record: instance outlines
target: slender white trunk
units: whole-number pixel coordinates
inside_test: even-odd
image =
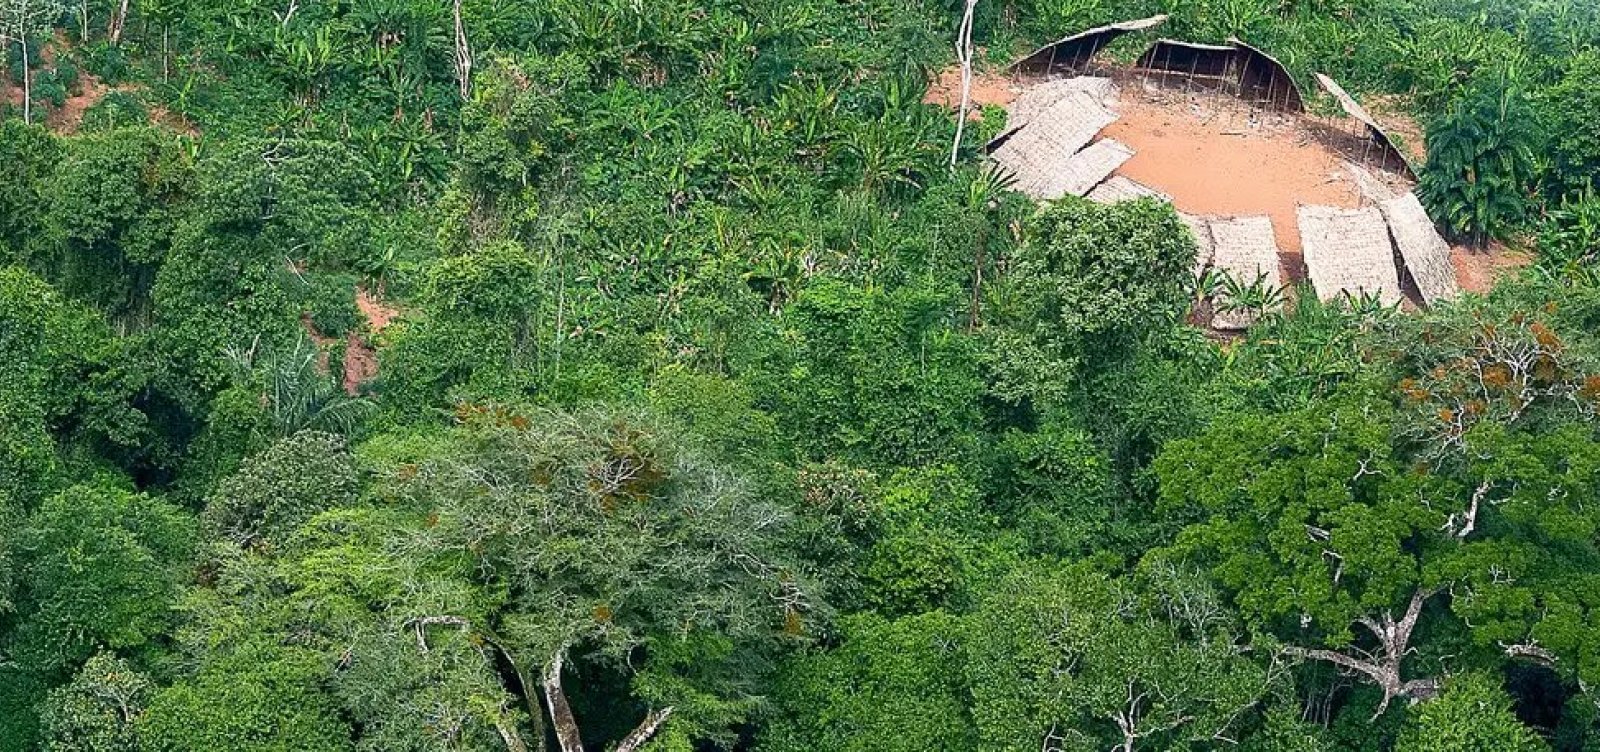
[[[121,0],[116,11],[113,15],[110,26],[109,37],[111,44],[115,45],[119,43],[123,32],[129,10],[130,0]],[[85,23],[87,23],[87,14],[85,17]]]
[[[21,49],[23,72],[23,82],[24,99],[23,106],[24,122],[31,124],[31,74],[28,57],[28,48],[26,30],[18,36]]]
[[[463,100],[468,99],[470,92],[470,77],[472,65],[472,56],[464,26],[462,7],[462,0],[454,0],[453,7],[455,38],[455,60],[460,94]]]
[[[958,59],[961,66],[961,92],[959,108],[957,112],[957,129],[950,156],[950,164],[952,168],[957,164],[959,150],[963,137],[970,97],[973,59],[972,30],[975,10],[978,0],[965,0],[965,7],[961,23],[958,31],[957,50]]]

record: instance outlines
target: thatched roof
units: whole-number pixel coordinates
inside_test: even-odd
[[[1044,72],[1062,67],[1075,68],[1088,61],[1101,50],[1122,35],[1155,27],[1168,20],[1166,14],[1129,21],[1094,28],[1067,36],[1041,47],[1011,65],[1013,71]]]
[[[1068,160],[1053,186],[1059,186],[1060,195],[1072,195],[1082,197],[1108,178],[1111,174],[1134,155],[1133,150],[1120,142],[1107,138],[1095,142]]]
[[[1241,284],[1249,285],[1261,278],[1267,286],[1276,288],[1283,284],[1279,268],[1279,253],[1270,218],[1263,216],[1210,219],[1207,223],[1214,245],[1213,266],[1228,273],[1232,278]],[[1212,326],[1218,329],[1244,329],[1255,323],[1256,316],[1246,311],[1218,312],[1213,319]]]
[[[1067,187],[1063,183],[1069,164],[1076,154],[1092,141],[1101,130],[1115,120],[1116,116],[1103,106],[1080,96],[1070,96],[1053,104],[993,150],[991,158],[1004,169],[1016,175],[1016,190],[1036,199],[1053,199],[1065,194]],[[1085,192],[1094,186],[1083,186]]]
[[[1300,113],[1306,112],[1304,96],[1290,71],[1275,57],[1236,38],[1231,38],[1229,42],[1241,52],[1238,62],[1240,70],[1241,96],[1266,102],[1270,109]]]
[[[1098,185],[1086,195],[1089,200],[1104,204],[1113,204],[1147,197],[1170,203],[1172,198],[1161,192],[1120,175],[1114,175]]]
[[[1180,220],[1189,230],[1195,242],[1197,250],[1193,272],[1198,279],[1213,263],[1215,251],[1215,243],[1208,223],[1204,218],[1184,213],[1179,211],[1178,216]]]
[[[1161,37],[1137,60],[1136,69],[1160,71],[1218,77],[1228,74],[1237,59],[1238,49],[1230,45],[1212,45],[1187,42]]]
[[[1442,238],[1415,194],[1408,193],[1379,204],[1379,208],[1388,223],[1391,235],[1402,256],[1407,271],[1415,283],[1425,302],[1430,303],[1454,298],[1459,291],[1448,243]]]
[[[1319,297],[1327,301],[1346,293],[1352,296],[1375,293],[1386,305],[1401,301],[1401,292],[1388,225],[1378,208],[1349,209],[1315,206],[1301,206],[1297,212],[1305,261],[1310,278]]]
[[[1377,142],[1386,153],[1396,166],[1414,178],[1416,174],[1415,170],[1408,157],[1398,146],[1393,139],[1369,112],[1361,105],[1338,83],[1326,75],[1319,73],[1314,75],[1319,85],[1338,102],[1345,113],[1365,126],[1370,138]]]
[[[1116,89],[1110,79],[1093,77],[1076,77],[1047,81],[1027,89],[1009,106],[1006,127],[989,142],[988,147],[993,149],[1049,108],[1067,98],[1080,98],[1082,107],[1108,107],[1116,94]]]

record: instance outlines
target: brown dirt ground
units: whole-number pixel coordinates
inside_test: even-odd
[[[1136,154],[1117,173],[1172,196],[1177,209],[1198,215],[1265,215],[1271,218],[1280,248],[1285,252],[1285,270],[1293,280],[1300,278],[1299,256],[1301,248],[1296,211],[1301,203],[1352,208],[1362,203],[1360,190],[1345,168],[1342,155],[1328,145],[1312,125],[1295,118],[1261,113],[1221,95],[1186,95],[1181,92],[1140,90],[1137,82],[1124,82],[1117,112],[1120,118],[1101,134],[1132,146]]]
[[[378,372],[378,363],[375,350],[369,338],[380,333],[400,314],[399,310],[382,302],[379,296],[358,285],[356,289],[356,304],[366,322],[365,332],[352,331],[347,335],[342,371],[342,385],[347,394],[354,396],[359,394],[361,386],[375,377]],[[302,314],[300,324],[318,347],[318,370],[327,374],[330,369],[328,346],[336,340],[323,334],[312,324],[308,314]],[[290,269],[299,270],[291,262]]]
[[[1006,107],[1026,88],[1027,82],[1011,78],[997,72],[984,72],[974,71],[969,94],[969,120],[981,120],[981,107],[991,105]],[[945,69],[931,82],[923,99],[923,103],[940,105],[949,109],[959,108],[961,93],[961,70],[959,66],[952,66]]]
[[[344,366],[344,387],[347,393],[354,395],[358,393],[361,386],[376,376],[378,372],[378,363],[375,350],[367,337],[382,333],[399,314],[399,310],[382,302],[380,295],[369,292],[364,286],[356,289],[356,303],[366,321],[367,336],[353,332],[348,336]]]
[[[1493,243],[1486,249],[1477,249],[1460,246],[1453,246],[1451,256],[1458,283],[1465,292],[1481,294],[1487,293],[1500,278],[1510,275],[1532,263],[1535,258],[1527,252],[1508,248],[1498,243]]]

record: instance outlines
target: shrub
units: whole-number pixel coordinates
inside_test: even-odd
[[[1526,218],[1530,205],[1530,193],[1535,181],[1535,151],[1539,140],[1528,99],[1516,81],[1505,70],[1479,77],[1458,96],[1447,112],[1427,129],[1428,162],[1420,179],[1420,193],[1434,218],[1455,236],[1476,242],[1505,237]]]

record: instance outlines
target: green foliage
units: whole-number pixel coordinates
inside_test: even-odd
[[[142,326],[148,317],[150,287],[170,245],[173,214],[169,207],[180,198],[188,178],[188,166],[168,136],[141,124],[71,141],[50,183],[48,226],[59,246],[55,265],[62,289],[96,303],[112,315]]]
[[[1534,114],[1522,85],[1504,68],[1480,74],[1456,97],[1444,115],[1429,125],[1427,144],[1429,161],[1421,176],[1420,194],[1433,216],[1453,234],[1479,242],[1508,236],[1526,218],[1535,184],[1535,153],[1542,148]]]
[[[1596,188],[1595,175],[1600,169],[1600,95],[1592,84],[1600,74],[1600,54],[1589,52],[1572,57],[1558,82],[1538,94],[1541,114],[1551,136],[1550,151],[1556,180],[1565,192]]]
[[[1511,711],[1511,700],[1493,677],[1480,673],[1469,673],[1451,678],[1439,699],[1421,706],[1408,716],[1407,725],[1395,748],[1404,752],[1474,752],[1478,751],[1535,752],[1548,748],[1531,729],[1521,723]]]
[[[1504,237],[1543,219],[1539,275],[1421,313],[1214,278],[1192,282],[1189,235],[1167,207],[1061,201],[1039,210],[982,162],[977,146],[1003,116],[993,104],[949,168],[950,113],[923,101],[933,72],[947,68],[960,0],[561,0],[459,4],[473,71],[462,95],[454,5],[416,0],[310,3],[137,0],[113,43],[115,1],[75,6],[5,44],[8,88],[30,69],[38,108],[111,87],[73,132],[68,111],[49,112],[56,134],[0,116],[0,750],[518,750],[549,746],[554,699],[569,699],[586,749],[1155,749],[1518,748],[1534,728],[1564,750],[1593,746],[1593,708],[1582,689],[1600,681],[1600,587],[1596,586],[1600,295],[1591,281],[1593,144],[1589,92],[1600,11],[1570,0],[1026,0],[978,4],[977,42],[991,66],[1084,27],[1167,12],[1161,35],[1212,43],[1237,35],[1281,58],[1308,91],[1313,70],[1430,124],[1429,204],[1459,235]],[[1208,302],[1258,319],[1248,335],[1222,340],[1188,326],[1185,307]],[[399,311],[389,327],[363,325],[356,284]],[[370,366],[366,345],[378,347],[377,378],[347,392],[339,360]],[[623,740],[668,707],[672,715],[637,748]],[[1404,645],[1387,645],[1384,626],[1411,610]],[[1106,52],[1126,60],[1150,38],[1129,34]]]
[[[1165,570],[1143,583],[1110,579],[1081,565],[1074,567],[1025,569],[1007,578],[994,589],[974,618],[969,637],[968,683],[973,696],[975,724],[985,749],[1033,750],[1044,738],[1065,749],[1097,749],[1119,744],[1179,747],[1228,735],[1241,718],[1276,681],[1275,672],[1241,655],[1235,643],[1240,633],[1220,601],[1193,577]]]
[[[271,645],[250,645],[207,665],[195,678],[169,686],[154,695],[136,727],[141,749],[157,752],[196,752],[221,749],[248,750],[263,752],[330,752],[351,749],[351,732],[316,686],[328,680],[329,666],[318,657],[300,648]]]
[[[1012,306],[995,344],[996,367],[1002,375],[1000,395],[1013,399],[1031,397],[1045,404],[1061,402],[1072,383],[1072,375],[1090,361],[1113,358],[1148,328],[1165,324],[1182,313],[1186,300],[1185,281],[1193,264],[1195,247],[1171,208],[1148,200],[1107,206],[1070,199],[1050,204],[1030,222],[1027,242],[1013,260],[1005,293]]]
[[[970,705],[962,675],[961,622],[946,612],[933,612],[891,621],[870,614],[851,618],[841,625],[840,647],[792,659],[774,687],[777,694],[785,699],[785,715],[770,722],[758,748],[768,752],[796,752],[820,749],[860,752],[883,750],[887,752],[959,752],[978,748]]]
[[[22,614],[6,650],[22,667],[48,675],[72,668],[100,648],[134,652],[148,649],[170,630],[173,605],[195,537],[192,518],[162,500],[117,489],[75,486],[46,500],[31,518],[17,541],[18,579],[23,584],[18,611]]]
[[[150,680],[123,660],[107,653],[97,653],[86,662],[69,684],[51,691],[41,712],[46,749],[52,752],[134,752],[140,748],[136,725],[143,716],[153,690]]]
[[[356,472],[342,437],[311,431],[302,431],[279,441],[259,455],[247,459],[237,473],[223,481],[207,504],[201,519],[209,536],[244,546],[277,544],[320,511],[351,506],[358,490]]]

